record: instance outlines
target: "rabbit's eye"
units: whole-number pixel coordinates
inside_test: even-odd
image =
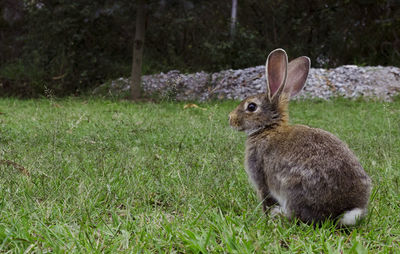
[[[247,110],[251,112],[253,112],[257,109],[257,105],[254,103],[249,103],[247,107]]]

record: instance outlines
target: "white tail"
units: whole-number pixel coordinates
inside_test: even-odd
[[[345,212],[339,222],[342,225],[351,226],[356,224],[366,213],[365,209],[355,208],[355,209],[348,211]]]

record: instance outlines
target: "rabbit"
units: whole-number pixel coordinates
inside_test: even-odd
[[[332,134],[324,130],[303,125],[289,125],[288,105],[290,97],[294,96],[301,91],[307,79],[310,66],[310,59],[304,56],[294,59],[289,64],[286,52],[282,49],[276,49],[269,54],[266,63],[266,93],[251,96],[242,101],[229,115],[230,126],[239,131],[244,131],[247,135],[245,154],[245,168],[250,180],[253,184],[262,202],[262,206],[265,213],[279,214],[291,219],[295,218],[309,224],[322,222],[330,218],[338,221],[339,226],[351,226],[356,224],[360,219],[366,215],[372,185],[370,177],[366,173],[357,158],[347,145]]]

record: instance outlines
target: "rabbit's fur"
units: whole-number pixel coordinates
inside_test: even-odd
[[[267,93],[249,97],[240,103],[236,109],[229,114],[230,124],[233,128],[247,133],[245,164],[246,170],[260,197],[264,211],[268,212],[273,205],[277,205],[271,212],[282,214],[289,218],[296,218],[308,223],[323,221],[328,218],[339,219],[339,225],[354,225],[361,217],[365,216],[371,189],[371,181],[356,157],[346,144],[330,133],[321,129],[313,128],[303,125],[289,125],[288,112],[288,105],[290,97],[296,95],[305,84],[310,66],[310,60],[306,57],[300,57],[288,63],[286,52],[281,49],[276,49],[269,54],[266,64]]]

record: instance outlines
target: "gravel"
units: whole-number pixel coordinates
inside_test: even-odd
[[[203,101],[211,99],[243,99],[250,95],[265,92],[265,70],[264,66],[257,66],[240,70],[226,70],[215,73],[198,72],[191,74],[183,74],[176,70],[153,75],[147,75],[142,77],[143,90],[149,94],[157,94],[160,96],[183,101]],[[381,66],[369,67],[361,67],[353,65],[345,65],[333,69],[311,68],[307,82],[303,90],[294,98],[316,98],[327,99],[340,96],[348,98],[364,97],[388,101],[400,93],[400,69],[396,67],[385,67]],[[102,85],[94,90],[94,94],[105,94],[116,96],[129,93],[129,78],[120,78]]]

